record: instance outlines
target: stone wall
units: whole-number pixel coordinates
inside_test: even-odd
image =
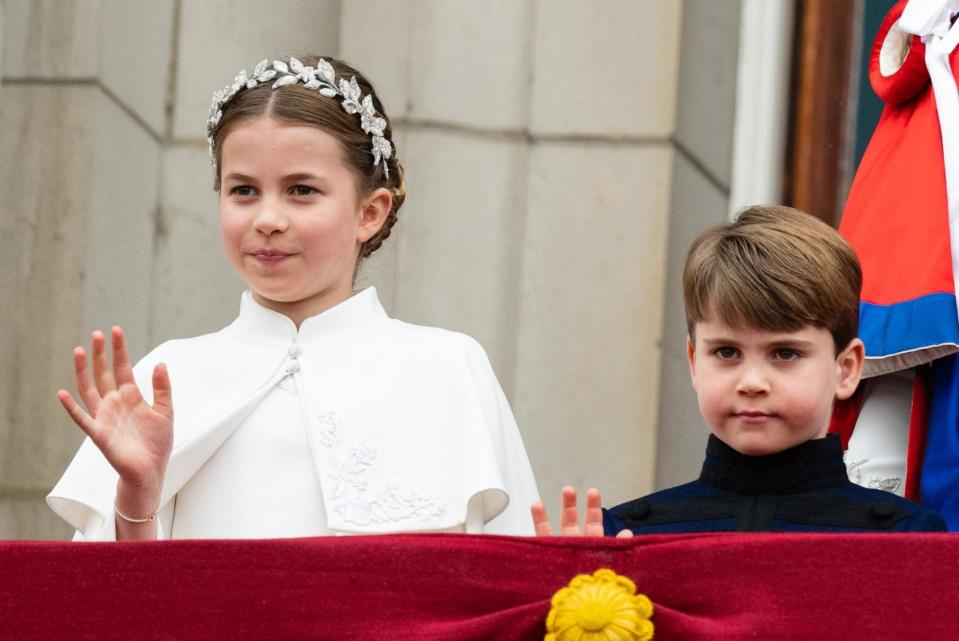
[[[662,350],[664,297],[675,308],[672,276],[688,230],[713,213],[722,218],[725,151],[696,146],[710,137],[700,118],[712,103],[733,98],[708,88],[713,75],[695,76],[695,67],[713,64],[709,47],[682,53],[708,18],[734,30],[738,2],[637,0],[494,0],[478,3],[438,0],[274,0],[3,0],[0,99],[0,178],[5,198],[0,275],[0,461],[0,537],[60,537],[68,534],[41,502],[72,455],[82,436],[60,410],[54,391],[71,383],[70,350],[96,328],[125,325],[136,357],[161,340],[215,330],[233,318],[241,286],[222,256],[204,130],[210,93],[263,57],[308,51],[341,56],[360,68],[376,82],[395,128],[398,155],[407,168],[408,196],[393,235],[361,272],[358,285],[376,284],[390,313],[402,319],[467,332],[484,344],[517,416],[544,497],[554,508],[561,485],[600,486],[609,504],[652,490],[655,482],[661,366],[669,373],[671,361]],[[673,349],[676,318],[669,309],[667,343]]]
[[[656,487],[667,487],[699,477],[708,431],[699,413],[695,394],[691,387],[686,352],[686,329],[682,289],[682,270],[688,248],[696,235],[708,226],[725,222],[729,208],[739,48],[740,0],[723,0],[715,2],[685,2],[682,20],[681,57],[670,206],[665,289],[658,427],[659,443],[656,465]]]

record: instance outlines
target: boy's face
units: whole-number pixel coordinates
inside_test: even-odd
[[[695,324],[695,342],[687,341],[687,352],[693,386],[698,396],[699,408],[711,432],[735,450],[748,455],[764,455],[778,452],[826,434],[834,400],[851,397],[860,379],[864,356],[863,343],[857,338],[837,356],[831,332],[820,327],[808,326],[794,332],[778,332],[746,327],[732,327],[718,321],[706,320]]]

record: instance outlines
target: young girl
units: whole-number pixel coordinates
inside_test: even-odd
[[[74,350],[77,389],[85,410],[63,389],[57,397],[88,438],[47,501],[58,514],[76,528],[79,540],[282,537],[437,530],[531,534],[526,507],[537,498],[535,483],[514,419],[482,348],[466,335],[402,323],[387,317],[373,288],[352,293],[358,261],[372,254],[389,235],[405,195],[402,167],[396,157],[390,124],[371,84],[356,70],[335,59],[289,60],[259,63],[249,76],[243,70],[229,87],[215,94],[207,127],[226,256],[249,289],[241,297],[239,318],[218,333],[163,343],[131,368],[121,328],[111,330],[112,364],[101,332],[93,333],[91,379],[82,347]]]

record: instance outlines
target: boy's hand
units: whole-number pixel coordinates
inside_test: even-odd
[[[579,523],[576,490],[572,487],[567,485],[562,492],[561,532],[559,536],[603,536],[604,532],[600,492],[593,487],[587,491],[584,529],[580,530]],[[542,502],[537,502],[531,505],[531,514],[534,525],[536,536],[553,536],[545,506]],[[628,538],[633,536],[632,531],[624,529],[617,534],[617,538]]]

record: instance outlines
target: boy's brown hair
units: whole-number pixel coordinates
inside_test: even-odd
[[[713,318],[731,326],[750,326],[772,331],[794,331],[808,325],[824,328],[831,332],[838,354],[857,335],[862,274],[855,252],[836,230],[805,212],[783,206],[754,206],[743,210],[734,221],[707,229],[693,242],[684,267],[683,286],[688,333],[693,339],[695,323]]]

